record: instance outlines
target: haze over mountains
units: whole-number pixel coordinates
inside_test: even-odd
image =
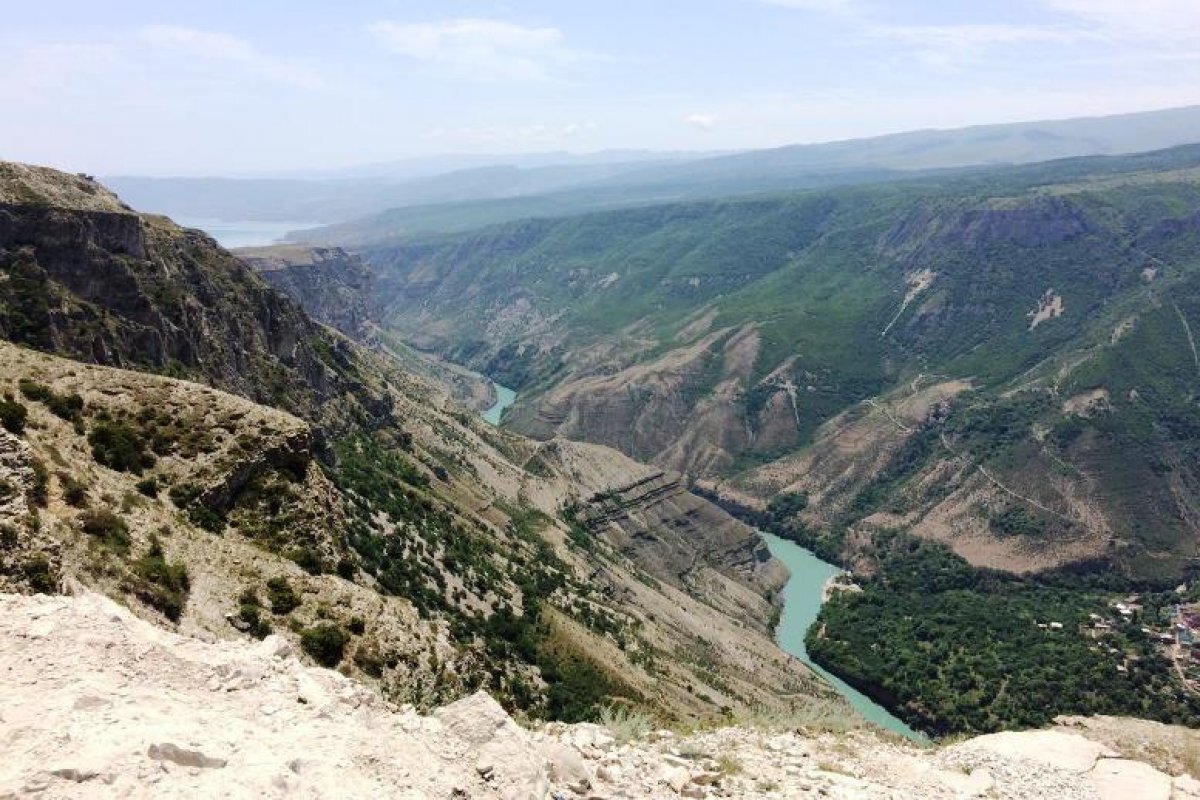
[[[1200,122],[1200,106],[1106,117],[983,126],[947,131],[920,131],[866,139],[789,147],[727,155],[615,151],[582,156],[547,154],[518,157],[449,157],[370,166],[324,174],[267,179],[106,177],[102,181],[138,207],[184,218],[262,221],[344,222],[391,209],[410,209],[354,224],[343,231],[321,235],[326,242],[378,237],[385,230],[401,233],[484,224],[529,216],[544,216],[641,203],[862,182],[921,171],[995,164],[1018,164],[1071,156],[1126,153],[1158,149],[1188,142]]]

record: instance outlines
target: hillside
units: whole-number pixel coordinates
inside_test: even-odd
[[[73,597],[0,597],[0,666],[7,678],[0,686],[0,736],[11,743],[0,766],[0,793],[61,798],[150,796],[246,798],[300,796],[435,798],[453,797],[529,799],[557,797],[910,798],[994,797],[1021,800],[1053,796],[1070,800],[1189,800],[1200,796],[1196,733],[1131,719],[1063,720],[1052,730],[984,736],[928,751],[872,734],[831,729],[818,717],[747,721],[743,726],[679,734],[666,730],[651,732],[632,717],[610,728],[587,724],[521,727],[483,692],[423,714],[382,702],[373,691],[333,671],[302,666],[278,636],[259,643],[199,641],[157,629],[94,593]]]
[[[39,168],[5,164],[0,171],[0,270],[8,289],[0,308],[0,353],[4,534],[0,565],[5,589],[48,591],[75,580],[103,591],[162,624],[221,638],[262,637],[274,629],[315,660],[377,683],[388,697],[426,707],[484,688],[522,715],[585,719],[612,702],[640,707],[663,719],[707,719],[738,711],[836,700],[805,667],[776,650],[767,630],[785,574],[752,530],[686,490],[677,476],[635,462],[607,448],[567,442],[540,444],[493,430],[457,406],[444,391],[318,323],[210,239],[159,217],[141,217],[89,180]],[[608,516],[591,522],[593,504]],[[637,492],[650,480],[660,491]]]
[[[421,238],[361,250],[375,274],[384,325],[413,345],[473,366],[522,393],[505,424],[536,437],[563,436],[608,444],[640,459],[686,472],[745,505],[758,506],[780,491],[808,494],[802,522],[828,534],[859,526],[904,526],[945,541],[973,563],[1024,572],[1092,560],[1132,576],[1178,578],[1197,553],[1195,360],[1188,335],[1198,315],[1195,243],[1200,202],[1200,149],[1182,149],[1114,159],[1082,159],[953,177],[735,201],[673,205],[560,219],[532,220],[455,236]]]

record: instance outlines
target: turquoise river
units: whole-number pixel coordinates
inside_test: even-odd
[[[805,637],[808,630],[816,620],[822,604],[823,587],[829,579],[843,571],[821,560],[808,550],[794,543],[765,532],[760,532],[774,556],[786,566],[792,575],[784,589],[784,606],[776,632],[777,641],[781,649],[795,656],[809,666],[846,698],[852,707],[871,723],[916,741],[927,742],[927,738],[912,729],[881,706],[834,675],[823,669],[809,658],[805,645]]]

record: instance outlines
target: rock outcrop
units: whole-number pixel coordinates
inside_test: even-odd
[[[372,274],[359,257],[339,248],[309,247],[294,245],[277,245],[262,247],[243,248],[232,251],[274,288],[296,301],[313,319],[335,328],[355,340],[370,344],[377,341],[372,324],[377,314],[372,297]]]
[[[68,597],[0,595],[0,743],[0,797],[85,798],[134,797],[312,797],[507,800],[654,798],[889,798],[893,800],[983,798],[1090,800],[1196,800],[1200,782],[1166,766],[1170,751],[1139,761],[1088,735],[1087,727],[983,736],[941,749],[924,749],[876,734],[792,727],[782,720],[689,734],[555,723],[531,730],[517,724],[487,695],[479,692],[425,716],[384,702],[370,690],[333,671],[303,666],[277,636],[258,643],[209,643],[162,631],[97,594]]]

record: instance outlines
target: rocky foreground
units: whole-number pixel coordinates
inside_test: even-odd
[[[946,798],[1134,798],[1145,799],[1200,798],[1200,782],[1179,773],[1197,757],[1191,732],[1126,720],[1075,721],[1076,729],[996,734],[928,751],[865,731],[831,732],[727,728],[685,735],[657,731],[623,744],[601,726],[551,724],[533,732],[516,724],[488,695],[476,694],[426,716],[385,703],[376,693],[332,671],[304,666],[275,635],[259,643],[202,641],[161,630],[96,593],[70,597],[0,595],[0,797],[129,797],[564,798]]]

